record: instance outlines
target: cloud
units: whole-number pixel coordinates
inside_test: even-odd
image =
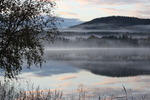
[[[77,76],[63,76],[65,77],[60,77],[56,79],[58,80],[66,80],[70,79],[77,78]]]
[[[102,11],[103,12],[107,14],[113,14],[114,15],[120,13],[118,12],[123,12],[123,10],[112,8],[97,8],[97,9]]]
[[[99,4],[112,5],[119,5],[130,4],[143,3],[148,2],[148,0],[73,0],[75,1],[82,4],[87,4],[91,5],[96,4],[96,5]]]
[[[134,14],[139,17],[142,18],[149,18],[150,16],[150,11],[134,11]]]
[[[52,87],[59,87],[59,89],[65,89],[65,88],[74,86],[75,84],[71,82],[67,81],[65,82],[57,83],[59,82],[52,84],[49,85]]]
[[[136,8],[138,8],[133,10],[133,12],[131,9],[132,13],[134,13],[135,16],[138,16],[142,18],[149,18],[150,16],[150,6],[146,4],[138,4]]]
[[[102,5],[102,7],[105,7],[103,8],[98,8],[102,10],[104,14],[113,15],[129,16],[143,18],[148,18],[150,15],[150,13],[149,8],[150,10],[149,3],[150,5],[149,1],[148,3],[147,0],[116,0],[114,3],[113,0],[108,0],[107,2],[103,2]],[[145,5],[148,4],[147,6]],[[108,2],[109,1],[111,2]]]
[[[69,87],[73,86],[73,83],[69,82],[66,82],[60,85],[63,87]]]
[[[56,64],[56,62],[52,62],[49,60],[47,60],[47,63],[43,64],[43,67],[41,69],[36,67],[34,67],[34,66],[29,69],[27,69],[24,65],[23,67],[22,74],[26,73],[30,73],[34,74],[30,76],[39,77],[44,77],[53,75],[57,75],[67,73],[74,73],[78,72],[78,69],[68,66],[65,64],[57,62]],[[50,53],[46,53],[47,57],[49,54]]]
[[[88,4],[92,2],[89,0],[74,0],[77,2],[83,4]],[[93,0],[93,1],[94,1],[95,0]]]
[[[96,83],[93,84],[95,85],[107,85],[114,84],[118,83],[118,81],[111,79],[113,80],[107,80],[102,82]]]
[[[61,11],[60,14],[62,15],[75,17],[78,16],[76,13],[69,12],[65,12]]]
[[[57,3],[59,4],[58,9],[60,6],[60,11],[63,11],[59,14],[64,15],[60,17],[72,18],[76,18],[80,19],[84,21],[87,21],[95,18],[109,16],[115,15],[126,16],[139,17],[144,18],[148,18],[150,16],[149,12],[150,8],[149,6],[150,4],[149,0],[61,0],[63,1],[58,0],[62,3]]]

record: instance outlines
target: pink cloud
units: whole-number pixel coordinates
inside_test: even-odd
[[[91,2],[88,0],[74,0],[77,2],[83,4],[87,4]]]
[[[121,10],[113,8],[97,8],[97,9],[102,11],[108,14],[112,14],[122,12],[124,10]]]
[[[70,79],[77,78],[77,76],[67,76],[63,77],[57,78],[57,80],[66,80]]]
[[[60,89],[67,87],[71,87],[75,85],[74,83],[70,82],[63,82],[65,83],[57,84],[52,84],[51,86],[58,87],[62,88]]]
[[[144,1],[144,3],[149,1],[145,0],[73,0],[79,3],[86,4],[105,4],[112,5],[116,4],[114,5],[118,4],[116,5],[126,4],[130,4],[143,3]]]
[[[97,83],[94,83],[94,85],[105,85],[112,84],[116,84],[117,82],[118,81],[111,80],[109,81],[105,81]]]
[[[66,82],[60,85],[63,87],[68,87],[73,86],[73,84],[69,82]]]
[[[78,15],[74,13],[70,12],[66,12],[62,11],[59,13],[62,15],[68,16],[77,17]]]

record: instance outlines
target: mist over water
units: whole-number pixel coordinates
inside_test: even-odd
[[[138,75],[149,75],[150,73],[150,66],[149,68],[150,62],[150,48],[47,48],[46,53],[46,59],[60,61],[65,61],[74,66],[78,68],[84,69],[89,71],[95,74],[107,76],[116,77],[137,76]]]

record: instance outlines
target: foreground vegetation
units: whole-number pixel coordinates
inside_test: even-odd
[[[129,92],[123,85],[123,91],[120,91],[120,94],[110,93],[102,95],[96,88],[95,91],[96,92],[87,92],[83,87],[79,87],[76,92],[68,94],[63,93],[61,90],[40,90],[40,88],[39,87],[35,89],[33,88],[35,87],[30,88],[29,91],[26,91],[13,85],[8,82],[4,82],[6,83],[0,83],[0,100],[150,100],[150,97],[149,99],[148,95],[137,96],[133,96],[130,90]]]
[[[29,91],[26,91],[13,85],[8,82],[4,82],[6,83],[0,83],[0,100],[61,100],[62,96],[62,92],[58,91],[56,91],[56,90],[52,92],[51,90],[40,90],[38,86],[35,90],[34,87],[30,88]]]

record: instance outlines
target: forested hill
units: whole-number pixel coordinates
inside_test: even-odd
[[[146,29],[150,24],[150,19],[144,19],[133,17],[116,16],[109,16],[111,17],[107,17],[97,18],[92,20],[78,25],[73,26],[68,29],[72,29],[78,28],[82,29],[80,28],[85,29],[111,29],[122,28],[126,28],[132,26],[140,26],[141,24],[141,27],[146,26],[147,26]],[[130,27],[133,28],[135,27]]]

